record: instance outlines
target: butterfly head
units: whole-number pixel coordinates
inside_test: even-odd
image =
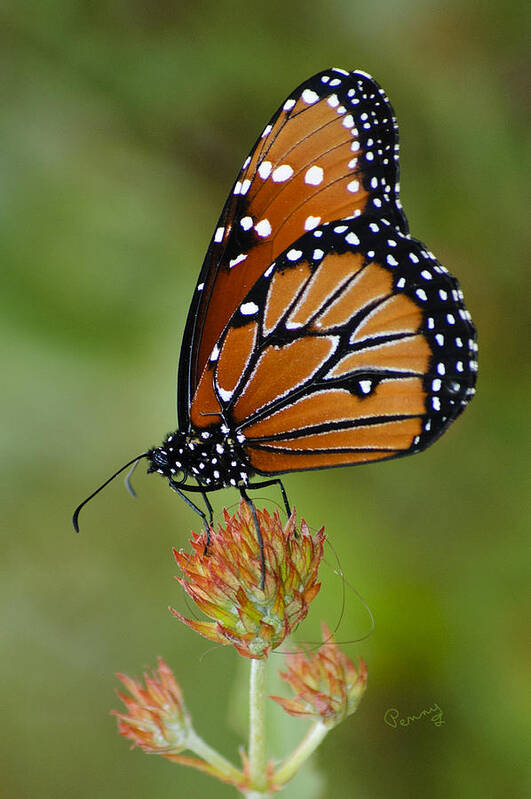
[[[170,479],[175,483],[183,483],[186,481],[190,468],[189,444],[187,435],[178,431],[167,435],[161,446],[151,449],[148,454],[148,473],[156,472]]]

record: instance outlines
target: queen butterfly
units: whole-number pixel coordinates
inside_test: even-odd
[[[457,282],[419,240],[412,238],[399,199],[399,161],[398,126],[388,98],[373,78],[359,70],[351,72],[334,68],[314,75],[292,92],[268,123],[246,159],[227,200],[207,252],[188,314],[179,364],[178,399],[179,429],[120,469],[78,507],[72,520],[77,531],[79,509],[124,469],[143,458],[206,520],[206,515],[185,493],[200,492],[213,519],[207,493],[229,486],[236,486],[248,502],[247,488],[279,483],[288,512],[286,496],[278,474],[384,460],[419,452],[435,441],[461,412],[473,395],[477,368],[477,347],[474,327]],[[269,479],[250,483],[255,474]]]

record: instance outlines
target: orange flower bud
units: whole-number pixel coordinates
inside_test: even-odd
[[[365,662],[360,658],[358,667],[340,650],[325,624],[323,622],[323,644],[316,653],[308,653],[298,650],[286,656],[287,670],[279,674],[290,686],[296,695],[293,699],[287,699],[277,696],[270,697],[283,707],[290,715],[309,718],[322,721],[328,727],[334,727],[350,714],[354,713],[366,689],[367,673]]]
[[[174,556],[183,574],[179,581],[186,592],[211,621],[198,621],[186,618],[172,608],[172,613],[191,628],[216,643],[232,644],[240,654],[250,658],[263,658],[282,643],[307,614],[309,605],[320,589],[317,577],[325,538],[323,528],[313,535],[303,520],[297,530],[294,512],[283,528],[277,511],[272,516],[265,510],[256,512],[264,545],[265,579],[262,588],[262,569],[257,531],[249,506],[242,501],[239,512],[232,516],[224,511],[224,523],[211,531],[208,546],[206,533],[192,535],[192,554],[174,550]]]
[[[187,748],[187,738],[191,728],[189,717],[184,705],[181,691],[170,669],[162,658],[158,658],[158,675],[155,670],[152,676],[144,674],[145,688],[143,688],[140,681],[123,674],[118,675],[131,696],[118,692],[118,696],[126,706],[127,712],[111,711],[118,719],[118,726],[120,734],[130,739],[147,753],[161,754],[166,756],[179,753]]]

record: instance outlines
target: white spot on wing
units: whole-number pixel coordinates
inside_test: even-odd
[[[253,315],[258,312],[259,308],[257,304],[251,301],[250,302],[244,303],[240,306],[240,312],[244,315]]]
[[[292,176],[294,171],[292,167],[287,164],[283,164],[278,167],[273,171],[272,176],[272,180],[275,182],[283,182],[287,180]]]
[[[304,180],[306,184],[313,185],[319,185],[323,181],[324,173],[323,168],[315,165],[308,169],[305,175]]]
[[[312,104],[319,100],[318,94],[312,90],[306,88],[302,93],[301,97],[304,102],[308,104]]]
[[[264,180],[268,178],[270,174],[272,169],[272,165],[270,161],[263,161],[260,165],[258,169],[258,173],[260,177]]]
[[[247,254],[239,254],[235,259],[229,260],[229,268],[232,268],[239,263],[247,259]]]
[[[270,235],[272,231],[271,225],[268,219],[263,219],[255,225],[255,229],[260,237],[266,237]]]
[[[321,217],[308,216],[305,221],[304,227],[306,231],[313,230],[320,223],[321,219]]]
[[[295,261],[299,259],[302,255],[302,251],[292,248],[294,249],[291,249],[287,252],[286,257],[291,261]]]

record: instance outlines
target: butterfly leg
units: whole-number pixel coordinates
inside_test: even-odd
[[[213,509],[211,503],[210,503],[207,495],[206,492],[201,492],[207,510],[209,521],[209,526],[211,526],[213,522]]]
[[[291,510],[285,489],[281,480],[277,478],[258,483],[254,483],[249,485],[249,487],[254,489],[263,488],[273,485],[278,485],[281,492],[286,512],[288,519],[291,515]]]
[[[256,530],[260,553],[261,569],[261,581],[260,586],[263,590],[265,586],[265,564],[264,545],[255,506],[243,487],[240,487],[240,493],[250,510],[252,515]]]
[[[210,532],[213,521],[213,509],[211,504],[207,496],[206,492],[201,492],[205,505],[207,509],[209,520],[208,524],[206,528],[206,541],[203,554],[207,555],[208,548],[210,544]]]
[[[209,542],[209,534],[210,526],[204,511],[188,498],[185,494],[176,484],[169,480],[170,487],[184,500],[186,504],[202,518],[203,525],[207,533],[207,547]],[[209,502],[206,500],[207,507],[210,515],[212,514],[212,509]]]

